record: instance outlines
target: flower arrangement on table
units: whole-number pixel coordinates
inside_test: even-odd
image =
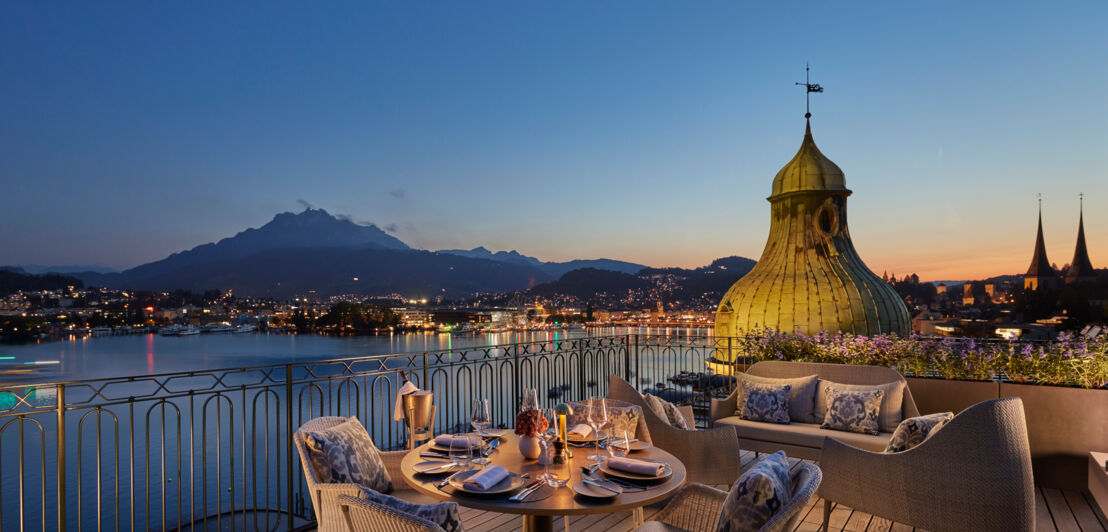
[[[546,431],[549,427],[549,423],[539,410],[531,408],[520,411],[516,416],[514,433],[517,435],[534,437]]]

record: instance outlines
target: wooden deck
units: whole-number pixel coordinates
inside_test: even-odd
[[[1079,532],[1108,531],[1108,520],[1096,509],[1088,493],[1039,488],[1036,494],[1037,505],[1036,509],[1037,527],[1038,531]],[[842,506],[834,505],[832,509],[830,522],[832,531],[869,531],[912,532],[912,528]],[[475,510],[463,507],[462,514],[465,530],[472,532],[506,532],[520,529],[521,521],[520,516]],[[569,517],[568,530],[575,532],[628,531],[634,528],[630,511],[607,514]],[[823,519],[824,501],[815,497],[803,512],[804,516],[797,527],[797,531],[819,531]],[[744,470],[754,458],[754,452],[742,451]],[[645,507],[644,514],[647,521],[660,507]],[[554,530],[564,530],[565,524],[562,518],[556,518]],[[789,459],[795,465],[801,461],[794,459]],[[726,491],[729,486],[715,486]]]

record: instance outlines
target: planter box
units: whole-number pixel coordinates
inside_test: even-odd
[[[1026,415],[1036,483],[1047,487],[1083,491],[1088,488],[1088,452],[1103,450],[1108,444],[1108,390],[1074,388],[1006,383],[1000,383],[1000,397],[1020,397],[1023,401]]]
[[[956,414],[969,407],[980,402],[998,398],[1000,391],[1000,383],[993,381],[963,381],[929,378],[910,377],[906,379],[916,404],[921,414],[928,414],[940,412],[952,412]]]

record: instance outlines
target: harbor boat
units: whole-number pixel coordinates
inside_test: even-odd
[[[218,333],[230,333],[235,331],[234,327],[227,323],[213,323],[205,325],[201,329],[201,333],[209,333],[213,334]]]
[[[241,325],[237,327],[231,332],[234,334],[241,334],[254,332],[257,329],[252,325]]]
[[[179,330],[177,336],[186,336],[197,335],[201,333],[200,328],[190,325]]]
[[[171,325],[170,326],[162,327],[159,331],[160,336],[178,336],[183,328],[182,326],[178,325]]]

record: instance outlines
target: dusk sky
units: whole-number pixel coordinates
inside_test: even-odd
[[[924,280],[969,279],[1026,271],[1034,242],[1036,194],[1041,192],[1049,259],[1068,264],[1075,243],[1079,193],[1086,194],[1085,217],[1090,257],[1097,268],[1108,266],[1108,103],[1108,1],[1083,2],[769,3],[586,2],[298,3],[137,3],[113,7],[17,2],[0,9],[0,264],[98,264],[124,269],[264,224],[279,212],[303,210],[302,202],[384,227],[413,247],[514,249],[547,260],[607,257],[658,266],[700,266],[725,255],[759,256],[768,235],[770,181],[798,149],[804,130],[804,64],[826,91],[811,98],[816,143],[847,173],[852,238],[866,264],[879,274],[917,272]]]

